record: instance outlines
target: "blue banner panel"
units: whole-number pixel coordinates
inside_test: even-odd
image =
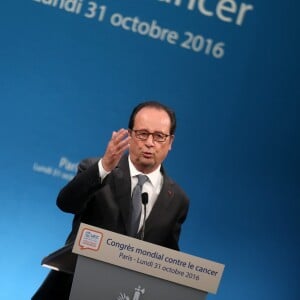
[[[2,268],[0,298],[7,300],[29,300],[49,271],[39,265],[44,256],[62,246],[71,228],[72,215],[61,212],[55,205],[57,193],[75,175],[78,162],[83,158],[102,155],[112,132],[122,127],[127,128],[129,115],[135,105],[144,100],[157,100],[170,106],[177,112],[178,128],[172,149],[165,163],[168,174],[183,187],[191,201],[189,216],[183,227],[180,243],[183,252],[226,264],[224,275],[217,295],[211,296],[218,300],[300,299],[298,283],[299,253],[300,166],[299,111],[299,28],[298,15],[300,5],[297,1],[217,0],[10,0],[1,2],[0,19],[1,52],[0,91],[2,113],[0,120],[1,147],[0,192],[2,205],[0,223],[2,240],[1,255]]]

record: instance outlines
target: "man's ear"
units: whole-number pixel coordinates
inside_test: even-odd
[[[171,135],[170,138],[169,147],[169,151],[172,149],[172,145],[174,141],[175,137],[175,135]]]

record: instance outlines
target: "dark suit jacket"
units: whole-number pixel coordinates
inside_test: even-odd
[[[67,244],[74,242],[80,223],[82,222],[116,232],[122,234],[127,235],[129,227],[131,200],[131,180],[129,170],[128,155],[124,155],[121,159],[117,167],[109,174],[105,178],[102,183],[99,175],[98,164],[99,158],[91,158],[83,160],[79,165],[77,174],[60,192],[57,199],[57,204],[59,208],[65,212],[73,213],[74,217],[72,226],[72,230],[67,240]],[[187,216],[189,204],[188,198],[178,185],[170,178],[166,174],[163,168],[160,169],[163,175],[163,186],[155,204],[149,216],[146,221],[145,227],[144,240],[159,245],[173,249],[179,250],[178,242],[182,224]],[[60,272],[51,271],[41,287],[32,299],[69,299],[72,279],[71,275]]]
[[[60,209],[66,212],[73,213],[74,217],[72,231],[68,238],[67,242],[71,242],[75,239],[79,225],[82,222],[116,232],[122,234],[127,235],[129,227],[131,200],[131,182],[128,161],[128,156],[124,155],[120,161],[119,165],[106,177],[102,184],[99,176],[98,165],[99,158],[93,159],[86,159],[79,164],[79,171],[76,177],[60,191],[57,201],[57,204]],[[186,195],[174,181],[168,177],[162,167],[163,181],[162,189],[152,210],[146,222],[144,240],[156,244],[177,250],[179,250],[178,242],[182,223],[183,223],[187,215],[189,203]]]

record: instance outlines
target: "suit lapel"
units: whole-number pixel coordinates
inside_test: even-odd
[[[161,190],[149,216],[147,220],[146,221],[147,227],[146,225],[146,230],[152,227],[150,225],[160,220],[163,215],[168,212],[169,206],[171,205],[174,194],[173,183],[169,177],[165,174],[163,173],[164,182]]]
[[[129,229],[129,221],[131,206],[131,180],[128,161],[128,155],[124,155],[121,159],[119,165],[113,170],[114,189],[116,197],[115,198],[119,205],[122,218],[126,228],[127,233]],[[169,206],[171,205],[174,194],[173,181],[167,176],[162,166],[161,171],[163,175],[163,185],[161,190],[149,216],[146,222],[146,230],[151,228],[151,224],[155,224],[164,214],[168,212]]]
[[[115,168],[113,172],[114,174],[113,179],[114,177],[114,188],[116,197],[115,198],[118,203],[120,207],[120,210],[126,229],[128,232],[130,211],[131,199],[131,179],[129,170],[128,159],[128,155],[124,155],[121,159],[119,165]]]

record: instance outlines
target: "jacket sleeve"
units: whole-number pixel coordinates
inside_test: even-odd
[[[99,158],[90,158],[84,160],[80,162],[78,167],[78,171],[74,178],[64,187],[61,190],[58,195],[56,203],[57,205],[62,211],[77,214],[83,211],[90,199],[90,197],[97,189],[101,188],[101,179],[99,174],[98,165]]]
[[[168,247],[175,250],[180,250],[179,243],[182,226],[187,217],[189,208],[189,202],[188,198],[184,195],[181,199],[181,207],[178,211],[178,214],[173,227],[171,233],[169,237],[169,241],[167,243]]]

